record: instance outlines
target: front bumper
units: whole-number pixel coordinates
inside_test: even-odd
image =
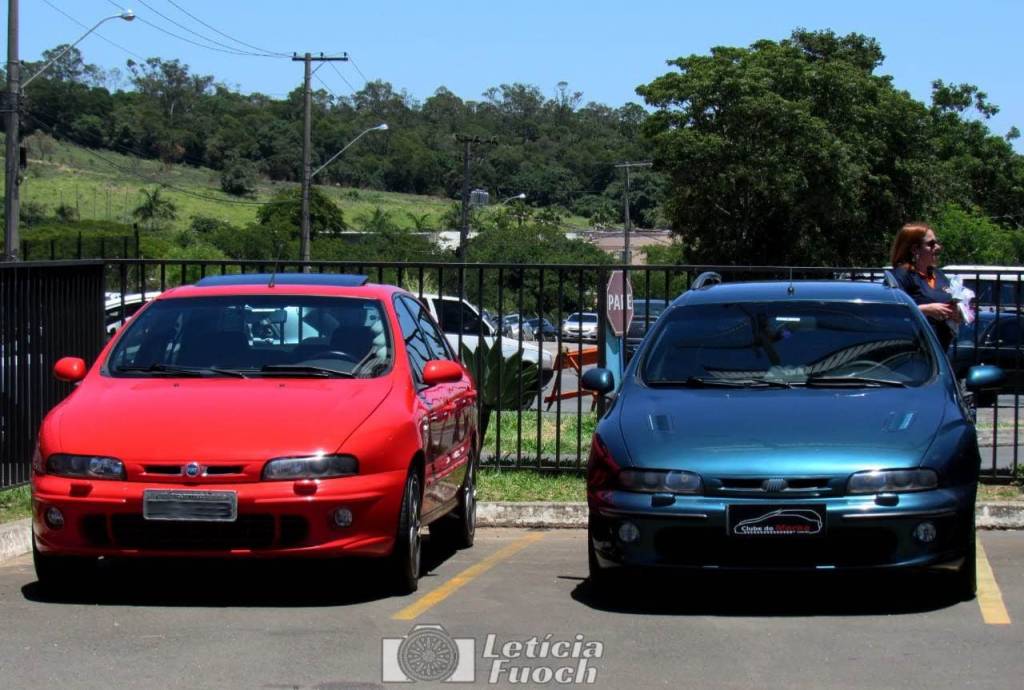
[[[952,488],[899,495],[896,505],[883,505],[872,495],[813,499],[727,498],[704,496],[678,496],[668,505],[653,507],[652,495],[621,491],[591,492],[589,537],[601,567],[662,567],[752,570],[848,570],[902,568],[957,568],[967,553],[976,491],[974,486]],[[809,505],[825,506],[824,532],[816,536],[730,537],[727,526],[728,505],[761,505],[767,508],[796,508]],[[936,527],[936,539],[930,543],[922,543],[913,536],[917,525],[928,520]],[[619,527],[628,520],[638,527],[639,538],[631,544],[619,539]]]
[[[406,473],[399,471],[308,482],[285,481],[188,485],[167,483],[79,480],[47,475],[33,478],[33,531],[37,548],[44,553],[93,556],[232,556],[245,557],[278,556],[313,557],[346,555],[383,556],[392,551]],[[230,522],[155,521],[143,519],[143,491],[148,489],[236,491],[237,495],[237,520]],[[353,514],[351,526],[343,528],[335,526],[332,515],[337,508],[348,508]],[[43,516],[50,507],[57,507],[65,518],[61,529],[50,528]]]

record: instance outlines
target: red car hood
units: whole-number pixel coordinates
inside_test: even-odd
[[[138,379],[91,377],[61,406],[58,421],[61,452],[105,454],[128,461],[165,461],[236,462],[335,451],[383,401],[391,389],[390,377],[361,380],[318,379]]]

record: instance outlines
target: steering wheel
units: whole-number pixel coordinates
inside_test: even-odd
[[[324,350],[319,352],[318,352],[307,358],[307,360],[326,359],[343,359],[354,362],[358,361],[354,356],[346,352],[338,350]]]

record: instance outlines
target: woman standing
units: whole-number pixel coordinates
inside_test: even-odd
[[[922,313],[927,317],[943,348],[947,349],[956,334],[948,321],[959,322],[959,310],[951,295],[951,288],[948,279],[935,265],[942,248],[932,228],[925,224],[916,222],[903,225],[896,237],[890,250],[894,276],[902,288],[918,305]]]

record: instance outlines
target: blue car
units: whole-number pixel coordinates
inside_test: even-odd
[[[692,289],[673,301],[624,372],[618,392],[610,371],[595,368],[584,375],[582,386],[611,396],[610,406],[596,428],[588,463],[589,559],[592,585],[605,590],[631,567],[775,570],[946,569],[962,597],[972,597],[975,590],[974,508],[980,459],[972,415],[944,353],[921,312],[894,283],[835,282],[719,283]],[[979,390],[998,385],[1002,371],[985,365],[968,371],[967,386]]]

